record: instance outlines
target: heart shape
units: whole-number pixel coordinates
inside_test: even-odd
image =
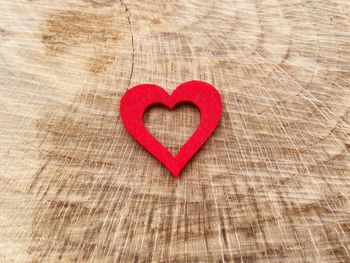
[[[138,85],[126,91],[121,100],[120,105],[120,115],[125,127],[134,138],[141,145],[160,161],[175,177],[179,175],[181,171],[184,167],[210,136],[217,126],[220,120],[222,112],[222,103],[221,96],[213,86],[207,83],[200,81],[190,81],[182,84],[176,88],[174,92],[170,95],[162,88],[156,85],[150,84],[144,84]],[[151,106],[159,104],[165,106],[171,110],[179,103],[190,103],[194,105],[199,109],[200,115],[200,124],[196,130],[178,152],[176,156],[172,155],[167,148],[162,145],[157,139],[155,139],[145,127],[143,121],[143,116],[146,110]]]

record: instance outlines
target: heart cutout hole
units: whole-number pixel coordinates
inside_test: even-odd
[[[177,153],[199,126],[200,120],[200,113],[197,107],[188,103],[182,103],[177,105],[171,110],[163,105],[154,105],[148,108],[144,114],[143,118],[144,124],[147,130],[175,156]]]

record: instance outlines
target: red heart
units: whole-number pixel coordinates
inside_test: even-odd
[[[221,97],[217,90],[209,84],[201,81],[190,81],[182,84],[170,95],[162,88],[156,85],[148,84],[144,84],[138,85],[126,91],[121,100],[120,105],[120,115],[125,126],[128,131],[136,140],[140,144],[159,160],[176,178],[184,167],[210,136],[218,124],[222,113],[222,102]],[[180,103],[190,103],[195,105],[199,109],[201,118],[200,124],[196,130],[180,150],[175,157],[159,141],[155,139],[145,127],[143,123],[143,116],[145,111],[151,106],[158,104],[164,105],[171,109]]]

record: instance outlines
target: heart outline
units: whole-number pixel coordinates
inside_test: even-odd
[[[120,115],[125,127],[138,143],[159,160],[176,178],[185,166],[207,140],[216,128],[220,120],[222,113],[222,101],[221,96],[217,90],[210,84],[202,81],[193,80],[181,84],[169,95],[162,87],[152,84],[143,84],[137,85],[125,92],[120,102]],[[194,132],[181,148],[175,156],[148,131],[144,125],[143,118],[145,112],[151,107],[155,105],[166,106],[170,111],[177,105],[182,103],[190,103],[197,107],[200,113],[200,122],[197,128]]]

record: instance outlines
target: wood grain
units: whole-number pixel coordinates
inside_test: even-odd
[[[350,16],[349,0],[320,1],[234,0],[187,1],[132,0],[3,0],[0,21],[0,143],[0,258],[2,262],[296,262],[350,262]],[[178,84],[192,79],[199,79],[213,84],[223,95],[224,113],[218,129],[184,170],[180,179],[174,179],[164,167],[137,144],[125,131],[118,115],[120,97],[127,88],[140,83],[152,83],[165,87],[170,93]],[[173,113],[158,107],[145,115],[146,126],[175,153],[198,124],[199,115],[192,107],[181,107]]]

